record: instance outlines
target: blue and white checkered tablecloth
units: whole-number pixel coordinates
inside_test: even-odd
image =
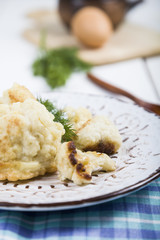
[[[160,178],[143,189],[126,197],[103,204],[90,207],[72,210],[49,212],[27,212],[5,211],[0,210],[0,240],[30,240],[34,239],[45,240],[95,240],[118,239],[116,240],[134,239],[138,240],[145,239],[149,240],[160,239]]]

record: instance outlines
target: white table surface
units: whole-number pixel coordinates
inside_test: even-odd
[[[40,95],[41,92],[47,91],[51,90],[42,77],[34,77],[31,70],[31,65],[37,54],[38,50],[31,44],[22,38],[22,34],[23,30],[31,25],[32,21],[26,18],[27,13],[33,10],[57,8],[58,0],[0,0],[0,95],[15,82],[22,84],[29,88],[32,92],[36,92]],[[144,60],[140,58],[136,59],[113,64],[105,65],[93,68],[93,73],[101,78],[129,91],[142,99],[155,103],[160,103],[160,56],[156,56]],[[160,32],[160,0],[145,0],[144,2],[130,11],[126,16],[127,20],[156,30]],[[65,86],[57,89],[61,91],[80,92],[110,95],[110,93],[100,88],[89,81],[84,73],[74,73],[70,78]]]

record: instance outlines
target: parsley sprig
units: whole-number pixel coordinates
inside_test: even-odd
[[[72,73],[78,71],[88,71],[91,67],[91,65],[79,59],[77,53],[78,55],[78,49],[74,47],[66,48],[62,48],[47,50],[47,49],[43,47],[40,52],[40,56],[35,60],[32,66],[33,74],[36,76],[40,76],[44,77],[46,81],[52,89],[53,88],[54,88],[64,85],[71,74]]]

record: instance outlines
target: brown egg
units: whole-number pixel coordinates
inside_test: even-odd
[[[112,25],[111,21],[107,15],[104,11],[98,8],[94,7],[85,7],[81,9],[73,16],[71,23],[72,30],[75,36],[84,44],[90,47],[99,47],[103,45],[109,38],[112,32]]]

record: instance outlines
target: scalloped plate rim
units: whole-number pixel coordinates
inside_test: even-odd
[[[153,181],[159,178],[160,176],[160,167],[157,171],[147,178],[133,185],[131,185],[123,189],[107,194],[103,195],[93,198],[89,198],[84,200],[67,202],[67,204],[65,204],[65,202],[58,203],[32,204],[22,204],[11,203],[5,202],[0,202],[0,209],[2,210],[29,211],[53,211],[66,210],[92,206],[99,204],[101,204],[118,199],[122,197],[127,196],[132,193],[136,192],[145,187]],[[118,192],[119,194],[116,193]]]

